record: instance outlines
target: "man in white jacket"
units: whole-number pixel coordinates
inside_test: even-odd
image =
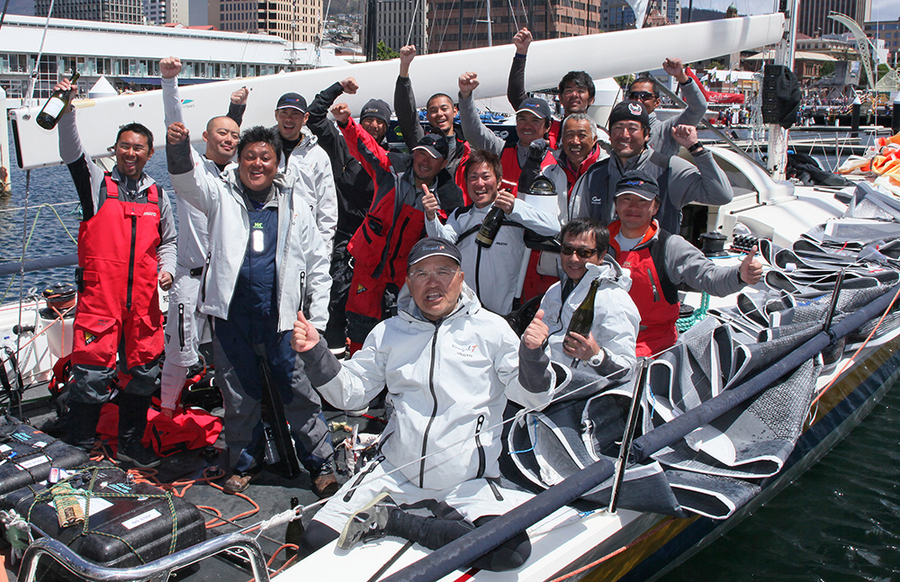
[[[316,515],[304,533],[303,548],[310,553],[340,537],[338,545],[343,548],[387,535],[399,536],[435,550],[531,497],[498,487],[502,413],[509,397],[526,406],[539,407],[547,404],[554,378],[543,345],[547,334],[538,314],[520,341],[502,318],[484,309],[462,279],[460,250],[446,240],[428,237],[418,242],[409,254],[406,284],[399,296],[399,315],[378,323],[354,357],[343,363],[337,361],[302,313],[295,322],[292,343],[304,363],[312,384],[333,404],[346,410],[362,407],[386,385],[394,411],[382,436],[380,455],[365,465],[357,478],[349,480]],[[530,556],[530,543],[524,533],[479,559],[472,565],[493,570],[506,570],[520,566]],[[405,512],[403,507],[414,504],[433,509],[434,518]]]
[[[472,205],[458,208],[448,215],[446,226],[437,218],[440,205],[431,191],[422,198],[427,220],[425,224],[428,235],[444,238],[457,244],[462,256],[461,266],[466,278],[474,287],[475,292],[484,307],[503,316],[511,311],[514,299],[521,292],[520,271],[528,250],[524,242],[525,229],[531,229],[540,235],[553,236],[559,232],[559,224],[556,216],[541,212],[523,200],[516,198],[508,189],[498,190],[503,175],[500,156],[483,148],[472,152],[463,166]],[[488,248],[476,243],[476,235],[487,215],[495,206],[503,211],[505,217],[493,243]]]
[[[310,210],[315,218],[319,230],[326,244],[328,256],[331,255],[334,235],[337,225],[338,211],[337,196],[330,159],[325,151],[317,143],[318,139],[305,125],[309,116],[307,102],[302,96],[296,93],[286,93],[280,97],[276,105],[275,117],[282,145],[282,154],[278,169],[291,180],[306,182],[308,187],[302,190],[306,193]]]

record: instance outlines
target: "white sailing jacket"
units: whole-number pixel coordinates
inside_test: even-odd
[[[441,490],[470,479],[499,476],[498,460],[501,450],[501,420],[508,397],[526,406],[540,407],[549,402],[552,372],[541,378],[519,371],[519,340],[508,324],[499,316],[483,308],[471,289],[464,284],[457,310],[437,323],[424,318],[404,285],[399,296],[399,314],[378,324],[368,336],[361,350],[335,370],[321,377],[314,372],[321,367],[307,363],[311,381],[328,401],[342,409],[362,408],[386,386],[394,411],[382,436],[382,452],[409,480],[422,488]],[[541,350],[527,351],[540,358]],[[314,351],[303,355],[315,359]]]

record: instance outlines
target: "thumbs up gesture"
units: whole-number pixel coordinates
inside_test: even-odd
[[[754,285],[759,281],[762,275],[763,271],[761,263],[755,258],[758,251],[758,246],[754,245],[749,253],[745,257],[740,266],[740,276],[742,281],[749,285]]]
[[[526,329],[522,337],[522,341],[526,348],[533,349],[540,349],[546,341],[549,335],[549,327],[542,321],[544,314],[544,310],[539,309],[531,322]]]
[[[294,323],[291,339],[291,345],[294,350],[301,353],[311,350],[319,341],[319,333],[315,328],[305,317],[301,310],[297,314],[297,319]]]

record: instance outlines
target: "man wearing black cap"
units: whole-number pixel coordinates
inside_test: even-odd
[[[337,197],[331,163],[326,152],[317,145],[318,138],[308,130],[303,130],[309,116],[305,98],[298,94],[292,92],[282,95],[278,100],[275,111],[275,117],[282,144],[282,154],[279,169],[286,177],[292,180],[307,200],[330,255],[338,218]]]
[[[442,217],[463,203],[462,192],[446,169],[448,151],[447,140],[441,135],[427,134],[418,141],[411,154],[389,156],[376,142],[374,138],[354,121],[346,104],[340,103],[332,107],[332,113],[343,134],[350,153],[360,162],[375,184],[375,193],[367,216],[348,244],[348,250],[354,258],[354,269],[346,309],[351,352],[359,349],[368,333],[392,308],[393,299],[404,281],[403,272],[409,250],[424,234],[425,215],[422,200],[424,194],[430,190],[439,200]]]
[[[316,330],[299,312],[291,343],[299,353],[314,387],[334,405],[346,410],[362,407],[386,386],[394,409],[384,433],[380,456],[365,465],[357,478],[351,480],[319,510],[303,535],[302,548],[310,553],[337,539],[341,549],[389,535],[415,541],[430,549],[439,548],[531,496],[498,487],[502,416],[508,397],[526,406],[541,406],[548,402],[555,377],[543,348],[548,329],[540,323],[540,311],[520,341],[503,319],[483,308],[464,280],[459,249],[441,238],[425,238],[410,250],[397,315],[377,325],[367,338],[364,347],[348,361],[338,362],[319,340]],[[530,555],[530,541],[524,532],[472,563],[480,569],[507,570],[521,566]],[[412,504],[437,510],[433,518],[404,511]]]
[[[641,172],[628,172],[617,183],[615,193],[615,206],[618,217],[609,227],[611,252],[624,268],[630,269],[632,284],[629,292],[641,315],[641,325],[637,340],[636,352],[638,357],[653,356],[674,345],[677,337],[675,323],[679,316],[678,290],[686,287],[718,296],[724,296],[739,291],[743,286],[757,284],[762,274],[762,266],[755,258],[756,248],[737,265],[718,266],[682,237],[668,232],[653,218],[659,208],[659,190],[655,179]]]
[[[676,126],[672,131],[673,138],[692,154],[694,165],[677,156],[662,160],[647,144],[651,134],[648,114],[640,102],[627,100],[616,105],[609,116],[609,132],[614,155],[596,162],[576,183],[570,197],[570,212],[577,216],[591,216],[609,225],[615,217],[614,193],[616,184],[625,172],[638,170],[657,181],[660,190],[658,220],[662,229],[679,234],[681,226],[681,208],[691,202],[718,205],[726,204],[733,199],[733,191],[726,175],[717,165],[711,152],[698,141],[695,127],[686,125]]]
[[[307,126],[318,139],[318,145],[324,149],[330,158],[338,199],[338,218],[331,264],[332,285],[328,324],[325,331],[325,338],[330,348],[339,352],[345,348],[347,323],[345,309],[353,271],[350,265],[350,255],[347,250],[349,240],[360,226],[371,204],[374,193],[374,184],[370,176],[363,167],[351,154],[339,130],[327,116],[329,108],[342,93],[355,94],[359,86],[353,77],[348,77],[317,94],[309,107]],[[379,99],[371,99],[364,106],[360,113],[359,125],[370,134],[382,149],[389,153],[398,153],[389,146],[385,137],[389,126],[391,111],[387,103]]]

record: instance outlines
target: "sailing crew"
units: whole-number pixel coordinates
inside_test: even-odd
[[[656,115],[655,110],[661,102],[654,82],[649,76],[640,76],[632,82],[626,94],[628,99],[640,102],[647,109],[650,125],[650,137],[649,146],[664,159],[677,154],[682,146],[673,138],[672,129],[680,125],[698,126],[707,110],[707,102],[700,87],[685,72],[681,58],[666,58],[662,65],[665,72],[677,80],[684,100],[687,106],[676,115],[661,122]]]
[[[449,214],[445,225],[438,220],[439,202],[431,191],[424,196],[423,203],[427,219],[425,225],[428,235],[443,238],[456,244],[461,253],[461,268],[483,306],[499,315],[506,315],[512,310],[513,300],[520,293],[517,285],[522,262],[528,250],[524,242],[525,228],[545,236],[555,236],[559,231],[559,223],[556,216],[542,212],[520,199],[507,189],[499,190],[503,174],[502,159],[493,152],[481,148],[472,151],[464,166],[469,192],[474,204],[458,208]],[[476,241],[476,237],[487,215],[496,206],[506,215],[491,245],[486,248]]]
[[[302,181],[306,183],[305,187],[298,190],[308,197],[307,201],[326,246],[330,258],[338,217],[337,197],[331,163],[327,154],[317,143],[318,139],[305,125],[308,119],[307,103],[304,97],[293,91],[280,96],[275,109],[275,117],[282,147],[278,170],[292,181],[297,182]]]
[[[640,314],[629,294],[632,278],[607,252],[609,244],[609,230],[596,219],[581,217],[572,220],[561,228],[560,238],[562,245],[560,260],[563,278],[549,289],[542,299],[540,308],[544,313],[543,322],[549,329],[548,346],[552,360],[597,376],[610,376],[631,368],[636,361],[635,343],[640,323]],[[590,332],[586,335],[568,331],[572,317],[585,300],[594,281],[600,282],[593,303],[593,316]]]
[[[200,363],[199,346],[207,331],[208,317],[197,310],[197,302],[200,292],[201,275],[207,258],[208,246],[207,220],[205,215],[189,204],[177,204],[178,217],[177,260],[173,285],[169,292],[169,303],[165,339],[165,357],[161,378],[161,412],[169,418],[174,416],[177,402],[183,388],[188,370]],[[199,172],[205,172],[207,179],[215,180],[234,159],[240,135],[238,120],[228,116],[217,116],[210,119],[202,135],[207,147],[202,155],[191,147],[192,158]],[[159,62],[166,126],[183,120],[177,77],[183,67],[178,57],[166,57]],[[234,92],[230,103],[242,106],[247,102],[248,90],[243,88]],[[223,390],[223,394],[229,390],[222,383],[226,366],[217,360],[217,383]],[[226,406],[226,432],[230,410]]]
[[[594,101],[595,93],[595,88],[593,80],[589,74],[584,71],[569,71],[561,80],[558,87],[560,101],[565,117],[574,113],[586,113]],[[521,104],[527,97],[525,89],[525,67],[528,49],[533,39],[532,33],[525,26],[513,36],[513,42],[516,48],[509,75],[507,94],[508,99],[514,110],[518,110]],[[548,132],[548,139],[552,149],[558,148],[561,125],[559,120],[553,119]]]
[[[347,329],[346,305],[353,273],[350,254],[347,249],[349,241],[361,225],[372,202],[375,189],[372,179],[363,166],[352,156],[340,131],[326,115],[337,98],[343,93],[355,94],[359,86],[353,77],[349,77],[318,93],[309,106],[306,126],[318,139],[318,144],[329,156],[336,186],[338,203],[338,217],[331,260],[332,283],[328,323],[324,334],[329,347],[340,354],[346,349]],[[391,116],[390,106],[384,100],[372,98],[361,109],[358,123],[385,152],[398,153],[388,143],[386,138]]]
[[[613,155],[595,163],[575,184],[570,199],[570,212],[577,216],[591,216],[608,225],[615,219],[614,193],[616,185],[626,171],[639,170],[656,180],[660,191],[660,206],[657,218],[661,227],[670,232],[680,232],[682,216],[681,209],[690,202],[718,205],[726,204],[733,199],[733,191],[727,176],[717,165],[711,152],[698,141],[696,128],[689,125],[680,125],[672,129],[673,139],[681,146],[686,148],[693,158],[693,164],[677,156],[671,156],[662,166],[655,163],[653,150],[647,146],[650,136],[650,122],[646,110],[640,102],[627,100],[614,106],[609,117],[609,126]]]
[[[446,240],[429,237],[418,242],[410,251],[397,315],[378,324],[366,339],[365,346],[348,361],[340,362],[329,352],[313,325],[299,312],[291,340],[314,385],[328,401],[344,410],[364,406],[386,386],[394,409],[382,437],[380,455],[363,466],[358,478],[349,481],[318,511],[303,534],[302,548],[310,553],[337,539],[342,549],[388,535],[401,537],[435,550],[528,499],[532,495],[498,486],[502,414],[509,398],[526,406],[542,406],[548,403],[555,376],[543,347],[547,335],[540,325],[540,311],[520,340],[501,317],[483,308],[463,279],[460,250]],[[527,534],[522,533],[472,563],[473,567],[499,571],[521,567],[532,551]],[[412,504],[444,511],[429,518],[403,510]]]
[[[170,178],[179,198],[207,215],[209,230],[209,258],[202,276],[199,304],[200,311],[214,318],[215,338],[233,367],[247,400],[240,402],[246,426],[252,428],[250,442],[238,453],[239,461],[226,483],[232,492],[247,488],[252,477],[252,465],[263,435],[259,403],[263,396],[264,368],[268,366],[274,387],[280,396],[299,459],[310,474],[313,493],[324,498],[338,489],[332,462],[333,450],[329,431],[323,419],[320,400],[291,349],[289,332],[298,309],[308,312],[312,324],[325,329],[330,282],[327,248],[308,205],[312,185],[305,180],[294,181],[277,170],[283,150],[278,131],[258,126],[244,131],[237,147],[238,165],[229,167],[213,182],[191,159],[188,129],[178,122],[168,127],[166,152]],[[226,441],[231,450],[238,446]]]
[[[611,251],[624,268],[630,269],[632,280],[630,294],[641,314],[641,325],[637,340],[636,352],[638,357],[655,356],[674,345],[677,338],[676,321],[679,316],[678,290],[685,287],[717,296],[724,296],[738,291],[746,285],[755,285],[762,276],[762,265],[755,259],[756,247],[736,266],[718,266],[694,246],[679,235],[672,234],[661,228],[655,216],[660,206],[659,189],[654,178],[640,172],[629,172],[616,184],[615,203],[618,218],[609,226]]]
[[[117,377],[117,353],[123,354],[119,363],[131,378],[120,386],[117,458],[143,468],[158,466],[161,461],[142,444],[151,396],[159,386],[159,357],[163,350],[163,317],[159,305],[159,289],[168,290],[172,284],[176,260],[176,227],[168,196],[143,170],[153,151],[153,136],[149,129],[138,123],[127,124],[119,130],[114,146],[116,165],[109,173],[93,162],[81,144],[74,109],[70,107],[58,123],[59,154],[71,173],[82,208],[83,217],[79,229],[77,282],[79,289],[79,304],[74,325],[67,442],[87,451],[92,450],[102,406],[110,399],[110,386]],[[70,91],[74,88],[65,78],[53,90]]]
[[[443,135],[426,134],[413,146],[411,154],[389,156],[368,132],[364,131],[351,117],[351,112],[345,103],[339,103],[332,108],[332,113],[342,132],[350,152],[362,165],[372,178],[376,189],[367,217],[348,244],[348,250],[354,258],[354,269],[346,309],[351,353],[359,349],[368,334],[394,307],[397,295],[404,282],[404,270],[409,250],[425,233],[423,196],[429,192],[434,193],[440,204],[441,219],[464,202],[462,192],[446,168],[449,154],[447,140]]]
[[[472,203],[464,189],[466,182],[462,167],[471,149],[464,136],[463,129],[454,122],[458,109],[449,95],[444,93],[436,93],[429,98],[426,104],[426,118],[430,127],[429,132],[443,136],[447,139],[448,151],[446,168],[459,186],[463,193],[465,204]],[[400,129],[407,147],[411,152],[426,133],[419,121],[415,98],[409,73],[410,66],[416,54],[416,46],[408,45],[400,48],[400,69],[395,88],[394,107]]]
[[[550,166],[544,169],[543,173],[552,179],[557,185],[557,191],[561,193],[564,189],[567,195],[564,199],[560,195],[561,201],[568,208],[568,200],[575,183],[594,163],[600,159],[608,157],[608,153],[599,146],[596,123],[587,113],[574,113],[569,115],[562,121],[559,142],[559,149],[553,151],[557,161],[557,167]],[[561,185],[561,179],[554,176],[561,171],[564,175],[565,183]],[[567,209],[562,212],[566,223],[570,218]]]

